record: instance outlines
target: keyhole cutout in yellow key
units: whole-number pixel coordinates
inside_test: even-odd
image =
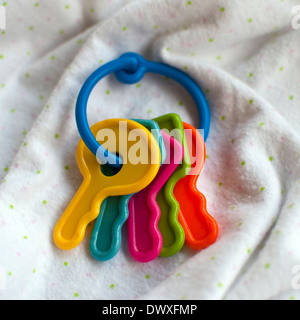
[[[83,182],[56,225],[54,231],[54,240],[57,246],[62,249],[67,250],[71,249],[79,245],[84,236],[87,225],[97,217],[99,213],[101,204],[104,199],[110,196],[118,196],[135,193],[146,187],[155,177],[159,169],[160,163],[160,151],[157,142],[151,133],[138,123],[134,121],[125,119],[108,119],[98,123],[91,127],[92,132],[102,146],[109,145],[109,151],[116,154],[119,154],[123,161],[123,165],[119,172],[112,176],[108,176],[103,174],[101,167],[95,156],[86,146],[81,139],[77,149],[77,162],[83,177]],[[114,141],[110,141],[113,137],[113,132],[115,136]]]

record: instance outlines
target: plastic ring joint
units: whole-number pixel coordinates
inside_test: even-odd
[[[109,62],[95,70],[87,79],[80,90],[76,103],[75,114],[76,122],[79,133],[83,141],[93,154],[94,154],[102,161],[109,163],[112,167],[121,168],[121,159],[115,155],[109,152],[99,144],[92,133],[87,120],[87,105],[89,97],[93,89],[100,80],[109,74],[114,73],[117,79],[124,84],[134,84],[140,81],[146,72],[158,74],[168,77],[179,83],[187,90],[194,100],[198,110],[199,122],[199,128],[204,130],[204,140],[205,142],[209,134],[210,122],[210,114],[208,104],[203,93],[194,80],[185,73],[178,69],[163,63],[156,62],[145,60],[140,54],[129,52],[122,55],[117,59]]]

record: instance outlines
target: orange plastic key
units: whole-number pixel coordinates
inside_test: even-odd
[[[178,216],[179,221],[185,232],[185,240],[187,245],[193,249],[198,250],[204,249],[215,242],[218,234],[218,225],[214,218],[207,212],[206,205],[206,198],[197,188],[197,181],[204,165],[206,154],[206,150],[204,141],[201,135],[197,129],[187,123],[183,122],[185,133],[191,160],[191,169],[188,175],[177,182],[174,189],[174,195],[180,205],[180,210]]]
[[[123,160],[123,164],[119,172],[112,176],[104,174],[95,156],[87,147],[81,139],[77,149],[77,162],[84,179],[76,194],[57,223],[54,232],[54,240],[57,246],[62,249],[68,250],[73,248],[80,244],[84,236],[88,223],[96,219],[99,213],[101,204],[104,199],[110,196],[119,196],[138,192],[147,186],[155,177],[160,166],[160,152],[158,144],[154,137],[145,127],[134,121],[125,119],[108,119],[98,123],[91,127],[92,132],[101,145],[109,144],[109,151],[120,156]],[[137,148],[137,145],[144,148],[139,153],[143,157],[143,161],[139,161],[135,156],[141,148]]]

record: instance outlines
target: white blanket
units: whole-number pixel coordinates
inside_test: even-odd
[[[298,18],[291,11],[298,1],[251,0],[190,0],[131,0],[80,1],[8,0],[3,3],[6,13],[6,30],[0,30],[0,177],[3,181],[0,188],[0,299],[295,299],[300,298],[299,284],[300,264],[300,166],[300,101],[300,30],[292,27],[292,20]],[[142,264],[131,258],[127,245],[126,225],[122,231],[123,243],[117,256],[106,262],[98,262],[91,257],[88,244],[92,226],[89,226],[83,242],[73,250],[63,251],[56,247],[52,237],[54,226],[82,182],[75,155],[79,138],[74,115],[76,98],[85,79],[98,67],[128,51],[138,52],[150,60],[161,61],[183,70],[197,81],[208,99],[211,113],[211,130],[206,144],[207,158],[197,186],[207,199],[208,211],[219,223],[218,241],[198,253],[185,246],[177,255]],[[197,126],[197,111],[193,101],[184,89],[171,80],[149,74],[137,85],[129,86],[119,83],[113,75],[102,80],[93,91],[88,104],[88,116],[90,124],[109,118],[140,118],[149,119],[171,112],[179,113],[182,120]]]

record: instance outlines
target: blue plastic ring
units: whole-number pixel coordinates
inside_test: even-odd
[[[145,60],[140,54],[129,52],[124,54],[119,58],[107,63],[96,70],[87,78],[80,91],[76,102],[75,115],[77,125],[79,133],[82,139],[91,152],[97,156],[100,160],[108,163],[113,167],[120,168],[122,164],[120,158],[109,152],[98,143],[90,129],[87,118],[87,103],[92,90],[101,79],[110,74],[114,73],[117,79],[121,82],[127,84],[133,84],[139,82],[143,77],[146,72],[155,73],[171,78],[183,86],[190,94],[194,100],[198,110],[199,120],[199,128],[204,130],[204,140],[205,142],[209,134],[210,122],[210,114],[207,101],[203,93],[195,81],[186,74],[180,70],[163,63],[156,62]]]

